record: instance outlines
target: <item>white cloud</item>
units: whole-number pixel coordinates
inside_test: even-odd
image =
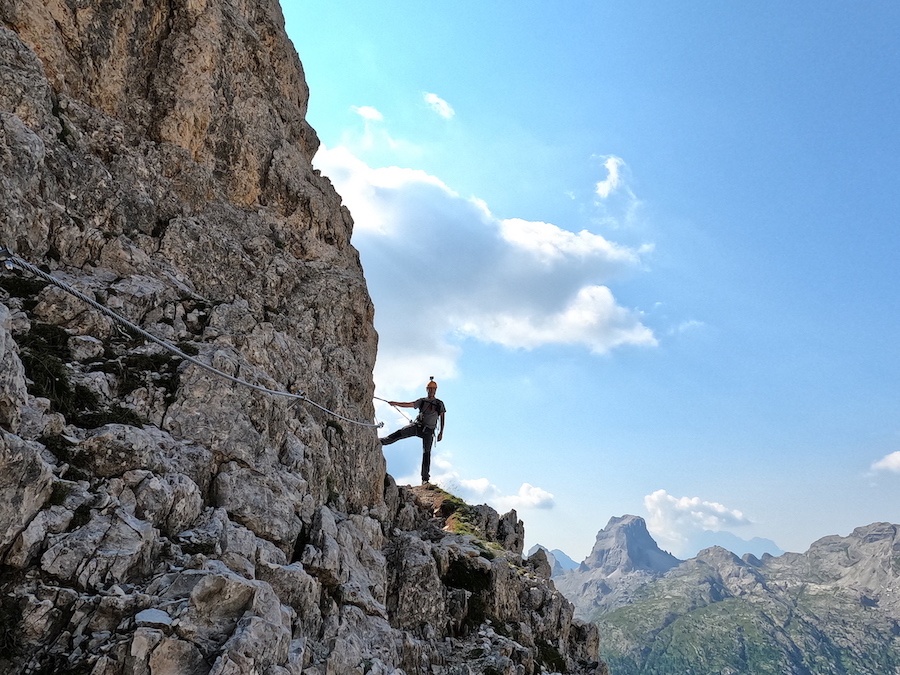
[[[544,345],[573,345],[601,354],[624,345],[656,345],[654,333],[642,323],[641,312],[618,305],[608,282],[640,268],[646,248],[628,248],[585,230],[575,233],[550,223],[496,218],[482,200],[462,197],[437,178],[422,171],[396,167],[372,168],[344,147],[332,149],[322,145],[313,163],[332,181],[355,219],[354,244],[360,251],[368,285],[375,304],[380,341],[375,377],[378,388],[393,391],[398,386],[419,392],[423,374],[452,378],[462,345],[461,339],[468,337],[513,348],[535,349]]]
[[[444,454],[436,463],[441,472],[432,478],[435,483],[471,504],[487,503],[502,514],[510,510],[537,509],[552,509],[555,505],[555,499],[552,493],[526,482],[521,485],[515,494],[505,494],[487,478],[466,479],[461,477],[451,464],[449,455]]]
[[[639,222],[639,217],[643,205],[628,184],[628,177],[627,164],[619,157],[606,155],[598,158],[602,163],[602,167],[605,171],[605,176],[595,184],[594,191],[596,198],[593,205],[596,210],[594,219],[597,224],[606,228],[615,229],[625,226],[630,226]]]
[[[887,471],[895,473],[900,473],[900,451],[895,451],[885,456],[871,465],[871,469],[877,471]]]
[[[514,509],[518,510],[534,508],[537,509],[548,509],[553,508],[555,501],[553,494],[539,487],[530,484],[526,482],[521,485],[516,495],[512,496],[501,496],[494,498],[492,504],[497,506],[498,510],[504,512]]]
[[[455,473],[452,474],[457,481],[462,490],[468,494],[478,495],[478,499],[483,499],[485,494],[498,492],[497,488],[487,478],[469,479],[459,479]]]
[[[381,112],[372,106],[351,106],[351,110],[362,118],[367,121],[383,121],[383,116]]]
[[[596,184],[595,189],[596,194],[602,199],[608,198],[615,190],[619,188],[621,182],[620,169],[624,166],[624,162],[621,158],[614,156],[608,156],[604,158],[603,166],[607,169],[607,176]]]
[[[430,186],[447,195],[456,196],[443,182],[421,170],[393,167],[374,169],[370,167],[345,146],[330,149],[322,145],[315,159],[315,165],[333,181],[347,206],[352,210],[355,233],[368,230],[385,235],[395,235],[397,228],[403,221],[394,210],[401,206],[392,195],[403,195],[405,191]]]
[[[421,156],[423,151],[421,147],[407,140],[393,137],[383,123],[385,118],[380,111],[372,106],[351,106],[351,110],[364,121],[362,128],[349,128],[344,130],[338,147],[352,148],[353,152],[366,154],[386,149],[393,155],[405,156],[409,161],[416,162]]]
[[[520,510],[529,509],[552,509],[555,505],[555,498],[553,494],[527,482],[523,483],[515,494],[506,494],[487,478],[463,478],[453,464],[451,453],[440,450],[440,444],[437,444],[432,451],[431,472],[430,481],[462,499],[470,505],[486,503],[502,514],[512,509]],[[383,447],[391,469],[398,469],[395,480],[400,484],[418,484],[419,478],[421,454],[421,443],[416,437]]]
[[[685,320],[680,323],[668,331],[670,335],[681,334],[701,330],[707,327],[707,323],[697,320]]]
[[[576,297],[558,311],[541,314],[508,313],[497,311],[474,316],[459,326],[459,332],[487,342],[493,342],[507,347],[531,349],[546,344],[564,344],[585,346],[595,353],[605,353],[616,347],[627,344],[642,345],[657,345],[653,332],[641,323],[635,313],[617,305],[611,291],[606,286],[587,286],[578,290]]]
[[[446,119],[451,119],[455,114],[454,110],[444,99],[433,93],[424,93],[424,99],[431,109],[443,118]]]
[[[500,221],[501,234],[505,240],[531,253],[546,264],[563,261],[567,258],[585,258],[600,255],[610,260],[618,260],[630,264],[637,264],[639,260],[638,253],[634,250],[611,242],[601,236],[585,230],[575,233],[549,223],[513,218]]]
[[[677,551],[683,548],[692,536],[704,530],[720,531],[727,527],[738,527],[752,524],[741,511],[729,508],[719,503],[702,500],[698,497],[675,497],[660,489],[644,497],[644,504],[648,514],[648,529],[663,547]]]

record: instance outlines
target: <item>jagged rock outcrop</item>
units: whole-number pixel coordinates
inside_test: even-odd
[[[626,515],[621,517],[612,517],[605,528],[599,531],[591,552],[578,568],[554,575],[554,582],[561,592],[574,603],[577,616],[586,620],[591,620],[617,607],[630,604],[636,591],[650,581],[660,577],[682,561],[661,550],[648,532],[644,519],[634,515]]]
[[[900,529],[897,525],[878,523],[855,529],[848,537],[830,536],[815,542],[806,553],[739,557],[718,546],[706,550],[657,577],[649,577],[643,585],[631,585],[627,603],[594,603],[597,612],[594,617],[602,633],[601,652],[613,671],[620,675],[651,672],[832,674],[849,673],[876,675],[897,671],[900,665]],[[598,593],[600,578],[592,579],[591,593]]]
[[[553,577],[561,575],[570,570],[579,567],[578,563],[574,562],[571,558],[559,549],[548,550],[541,545],[537,544],[528,551],[529,557],[539,552],[537,551],[542,551],[547,560],[548,565],[550,569],[550,576]]]
[[[487,507],[468,507],[435,490],[397,486],[387,473],[374,430],[332,416],[315,406],[243,387],[134,334],[64,290],[20,271],[0,270],[0,671],[7,673],[342,675],[346,673],[598,673],[596,628],[573,619],[573,608],[548,580],[541,560],[522,560],[523,527],[514,512],[501,516]],[[328,180],[310,167],[318,142],[305,117],[308,91],[277,2],[181,0],[120,3],[0,0],[0,244],[204,364],[267,389],[298,392],[351,420],[371,420],[376,337],[371,304],[357,253],[351,245],[352,219]]]

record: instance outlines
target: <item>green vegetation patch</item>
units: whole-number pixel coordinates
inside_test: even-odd
[[[19,632],[22,615],[19,600],[3,591],[0,595],[0,659],[13,659],[20,653],[22,645]],[[3,565],[0,568],[0,577],[7,579],[12,579],[13,569]],[[4,590],[1,586],[0,590]]]
[[[197,356],[199,353],[199,349],[194,343],[182,341],[176,345],[183,353],[189,356]]]
[[[198,541],[184,541],[180,542],[180,545],[182,552],[188,555],[192,555],[201,554],[208,557],[213,557],[216,553],[216,541],[211,539]]]
[[[455,534],[468,535],[478,538],[484,537],[484,533],[479,529],[480,515],[477,510],[458,497],[436,486],[428,486],[427,491],[427,498],[432,504],[434,515],[445,519],[447,530]]]
[[[113,404],[103,408],[102,410],[82,412],[68,418],[72,423],[83,428],[96,428],[104,426],[108,424],[122,424],[139,427],[143,425],[145,420],[133,410],[124,406],[117,404]]]
[[[70,484],[65,483],[61,481],[56,481],[53,485],[52,492],[48,504],[51,506],[60,506],[64,504],[66,500],[72,492],[72,488]]]
[[[71,352],[68,345],[70,334],[64,329],[56,325],[36,322],[31,324],[30,331],[20,340],[20,346],[45,354],[49,354],[63,361],[71,360]]]
[[[49,283],[42,280],[39,280],[16,275],[2,275],[0,278],[0,289],[6,292],[9,296],[24,299],[23,308],[30,310],[35,306],[37,302],[35,298]]]
[[[537,651],[537,660],[552,672],[561,673],[567,672],[565,660],[557,648],[547,641],[541,640],[536,641]]]
[[[170,404],[174,401],[180,382],[178,367],[182,359],[170,352],[146,354],[140,353],[127,355],[95,364],[93,370],[113,374],[116,378],[118,391],[120,396],[125,396],[139,388],[150,385],[162,388],[166,393],[166,402]]]
[[[42,443],[59,461],[69,465],[66,475],[70,478],[76,480],[89,480],[91,475],[83,460],[71,450],[76,446],[62,435],[47,435],[39,438],[38,442]],[[71,491],[67,484],[61,481],[54,483],[53,492],[50,499],[50,505],[61,505]]]
[[[88,523],[91,519],[91,507],[89,503],[85,503],[76,508],[73,515],[72,521],[70,522],[69,529],[72,530],[82,527]]]
[[[26,375],[31,382],[29,392],[34,396],[49,399],[52,410],[63,414],[68,422],[84,428],[94,428],[111,423],[138,425],[144,423],[135,412],[118,404],[103,406],[95,393],[83,385],[70,383],[70,372],[64,362],[72,357],[68,345],[69,334],[62,328],[48,324],[34,323],[30,330],[20,341],[20,356]]]
[[[616,675],[684,673],[746,673],[780,675],[786,672],[804,672],[837,675],[856,672],[877,673],[895,672],[900,666],[900,653],[896,648],[891,622],[878,622],[878,614],[865,609],[858,601],[852,606],[830,596],[814,599],[822,605],[808,606],[803,598],[790,608],[776,603],[764,604],[733,598],[686,610],[684,614],[662,615],[659,607],[633,605],[617,609],[597,621],[601,637],[601,655]]]
[[[68,416],[83,409],[97,406],[96,396],[82,387],[73,387],[69,381],[69,372],[63,361],[71,357],[67,344],[69,335],[61,328],[44,324],[34,323],[29,333],[20,340],[20,357],[27,376],[33,382],[29,390],[32,395],[49,399],[54,410]]]
[[[499,543],[487,540],[487,536],[482,527],[483,518],[481,513],[460,498],[434,485],[426,485],[415,489],[416,498],[420,505],[430,505],[434,516],[444,519],[445,523],[444,529],[454,534],[469,536],[473,537],[473,544],[479,548],[482,556],[489,560],[493,560],[505,550]]]
[[[57,675],[64,673],[67,675],[90,675],[93,671],[93,665],[87,661],[73,664],[67,656],[59,654],[49,654],[44,657],[39,665],[37,670],[31,671],[36,675]]]

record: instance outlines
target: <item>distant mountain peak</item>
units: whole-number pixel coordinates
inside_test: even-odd
[[[598,570],[607,575],[617,572],[624,573],[639,571],[661,574],[678,565],[682,561],[660,548],[648,532],[644,518],[632,515],[625,515],[620,517],[612,517],[605,528],[598,532],[594,547],[581,566],[582,571]]]
[[[776,556],[785,552],[772,540],[757,537],[747,540],[725,530],[712,531],[708,530],[702,530],[692,534],[687,541],[685,549],[697,552],[715,546],[719,546],[731,552],[740,557],[746,554],[751,554],[758,559],[767,553]]]
[[[739,564],[743,561],[735,554],[724,547],[716,545],[709,547],[698,552],[696,559],[711,562],[726,562],[735,564]]]
[[[662,576],[619,575],[598,579],[590,572],[572,576],[560,590],[569,594],[578,611],[600,625],[601,648],[612,672],[622,675],[653,672],[814,673],[822,675],[900,673],[900,567],[897,563],[900,546],[900,526],[888,523],[875,523],[854,529],[849,536],[831,535],[815,541],[805,553],[764,554],[760,559],[749,553],[740,558],[723,546],[710,546]]]

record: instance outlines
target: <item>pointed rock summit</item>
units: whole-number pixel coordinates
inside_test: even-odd
[[[621,606],[631,604],[635,591],[680,564],[680,560],[660,549],[649,533],[643,518],[631,515],[611,518],[606,527],[598,532],[594,546],[591,552],[578,568],[554,577],[554,582],[561,592],[574,603],[576,616],[590,620]]]
[[[649,533],[643,518],[631,515],[625,515],[621,517],[612,517],[605,528],[598,532],[594,546],[590,554],[581,564],[580,571],[596,570],[608,576],[617,572],[622,574],[638,571],[662,574],[680,563],[679,559],[660,549]]]

